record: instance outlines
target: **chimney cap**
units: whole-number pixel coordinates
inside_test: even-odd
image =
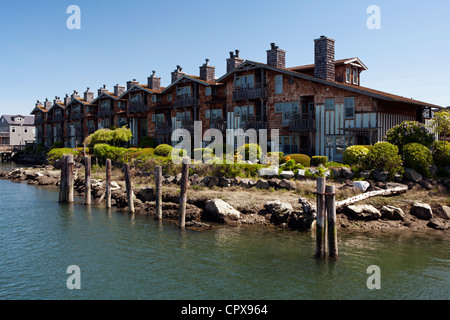
[[[209,61],[210,61],[207,57],[205,60],[205,65],[208,66],[209,65]]]
[[[156,73],[156,71],[154,70],[152,70],[152,75],[153,77]]]
[[[241,52],[237,49],[236,48],[235,53],[237,58],[239,58],[239,52]]]

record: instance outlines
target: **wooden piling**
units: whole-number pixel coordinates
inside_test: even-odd
[[[73,171],[74,161],[74,157],[72,154],[68,154],[66,160],[67,158],[66,169],[66,176],[67,184],[66,188],[67,192],[67,202],[69,203],[73,203],[74,201],[74,178]]]
[[[187,187],[189,179],[189,161],[185,159],[183,159],[182,168],[182,176],[181,181],[180,198],[179,217],[178,222],[180,230],[185,228],[186,213],[187,191]]]
[[[326,194],[327,217],[327,226],[328,246],[329,258],[335,260],[338,258],[337,230],[336,221],[336,212],[335,189],[335,185],[326,185]]]
[[[325,195],[326,177],[317,177],[317,205],[316,228],[316,249],[315,258],[325,258],[326,254],[326,200]]]
[[[111,208],[111,161],[110,159],[106,159],[106,208]]]
[[[91,203],[91,157],[87,156],[85,156],[85,203],[86,205],[90,205]]]
[[[67,202],[67,199],[66,194],[67,196],[66,190],[66,186],[67,184],[66,179],[66,175],[67,171],[66,168],[67,156],[65,155],[63,155],[61,161],[61,169],[60,182],[59,201],[60,203],[64,203]]]
[[[155,169],[155,178],[156,182],[155,182],[156,202],[156,216],[155,214],[156,219],[161,220],[162,218],[162,167],[160,166],[156,166]]]
[[[132,189],[130,176],[129,169],[129,165],[127,162],[123,167],[124,171],[126,187],[127,196],[128,200],[129,212],[133,214],[135,213],[133,197],[133,191]]]

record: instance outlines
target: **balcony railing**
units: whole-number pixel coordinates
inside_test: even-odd
[[[315,129],[315,120],[313,116],[309,114],[298,114],[296,115],[292,115],[289,121],[288,122],[289,129],[292,131],[314,131]]]
[[[80,120],[84,118],[84,113],[78,112],[74,112],[70,114],[70,119],[73,120]]]
[[[257,84],[255,86],[251,87],[246,86],[236,87],[235,88],[233,92],[233,101],[243,100],[256,99],[263,98],[267,98],[267,89],[265,85]]]
[[[55,115],[53,118],[53,121],[56,122],[63,122],[64,120],[64,115],[60,114],[57,114],[59,115]]]
[[[226,133],[227,126],[225,121],[221,120],[211,120],[210,127],[212,129],[217,129],[221,131],[222,133]]]
[[[10,133],[8,132],[0,132],[0,137],[9,137],[10,135]]]
[[[113,115],[114,111],[112,109],[108,108],[100,108],[98,112],[98,116],[102,117],[105,116],[109,116]]]
[[[165,135],[169,135],[172,133],[172,129],[171,125],[166,124],[162,123],[156,123],[155,126],[155,135],[160,135],[158,136]]]
[[[198,99],[196,98],[194,98],[189,95],[177,95],[174,101],[174,106],[177,107],[190,107],[198,105]]]
[[[241,120],[239,127],[245,130],[252,129],[258,130],[263,129],[267,129],[267,119],[260,117],[248,117],[248,118]]]
[[[128,112],[132,113],[141,112],[146,112],[147,110],[147,104],[146,104],[142,102],[130,102],[128,109]]]

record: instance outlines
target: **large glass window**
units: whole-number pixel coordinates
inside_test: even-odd
[[[354,97],[348,97],[346,98],[345,99],[345,103],[344,101],[345,107],[345,118],[353,118],[354,116]]]
[[[254,88],[254,76],[252,75],[247,75],[243,76],[240,76],[236,77],[235,86],[236,88],[243,89],[250,89]]]
[[[283,92],[283,75],[276,75],[275,78],[275,94],[282,94]]]

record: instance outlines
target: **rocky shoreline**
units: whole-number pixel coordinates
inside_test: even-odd
[[[305,212],[303,205],[299,201],[299,195],[292,191],[302,187],[301,183],[309,183],[305,181],[296,181],[284,179],[260,179],[256,180],[237,178],[229,179],[213,177],[200,178],[194,174],[190,179],[186,212],[186,227],[196,230],[206,230],[214,227],[209,222],[231,225],[252,225],[273,226],[304,231],[314,229],[315,223],[315,212]],[[376,206],[367,203],[350,205],[337,211],[337,225],[339,229],[355,230],[380,230],[387,229],[410,230],[450,230],[450,207],[444,204],[432,207],[418,200],[404,208],[383,203]],[[8,179],[12,181],[44,186],[59,186],[60,172],[50,165],[36,166],[32,168],[20,168],[7,172],[0,172],[0,179]],[[171,176],[164,179],[163,196],[163,219],[176,220],[178,216],[179,200],[179,177]],[[155,189],[151,185],[133,189],[135,196],[135,215],[155,216]],[[127,197],[123,181],[112,181],[112,205],[123,211],[128,212]],[[94,204],[104,204],[105,190],[105,181],[92,179],[92,195]],[[81,164],[74,172],[74,188],[78,196],[84,196],[84,178]],[[390,187],[389,183],[373,182],[365,182],[362,192]],[[362,188],[358,182],[345,181],[337,186],[340,191],[351,188],[357,189]],[[420,188],[427,190],[433,183],[426,184],[408,184],[408,189]],[[252,199],[252,205],[243,205],[243,199]]]

